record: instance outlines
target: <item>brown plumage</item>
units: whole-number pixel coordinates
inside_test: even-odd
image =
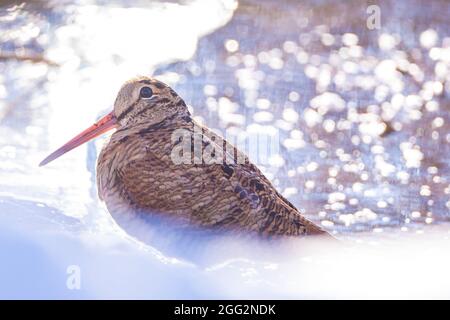
[[[97,167],[97,180],[99,196],[105,202],[110,213],[126,230],[127,222],[138,216],[147,216],[169,225],[183,227],[261,235],[265,237],[280,236],[329,235],[322,229],[301,215],[297,209],[281,195],[255,165],[249,162],[248,158],[222,138],[193,120],[184,102],[171,88],[155,79],[140,77],[126,82],[119,91],[114,107],[114,111],[95,125],[81,134],[43,161],[44,164],[82,143],[114,126],[118,128],[100,154]],[[201,156],[206,150],[211,157],[205,159]],[[193,151],[186,158],[185,150]]]

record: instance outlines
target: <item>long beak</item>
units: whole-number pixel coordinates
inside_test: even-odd
[[[94,124],[82,132],[45,158],[38,166],[43,166],[56,159],[71,150],[114,128],[117,126],[117,121],[112,111]]]

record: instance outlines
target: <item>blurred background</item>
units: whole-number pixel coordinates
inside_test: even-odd
[[[91,1],[0,1],[0,261],[0,297],[120,298],[273,297],[378,297],[388,293],[394,297],[422,296],[449,296],[449,291],[441,288],[450,280],[439,273],[449,266],[448,248],[450,211],[450,22],[450,3],[444,0],[358,1],[193,0],[189,1]],[[245,253],[224,257],[219,264],[180,261],[130,238],[117,228],[97,196],[95,182],[95,160],[104,141],[99,139],[40,169],[37,165],[42,158],[111,109],[121,83],[137,75],[153,75],[171,85],[183,97],[198,121],[236,136],[257,132],[273,133],[280,141],[279,152],[260,166],[277,188],[310,218],[352,246],[345,256],[314,260],[309,252],[297,252],[291,260],[265,253],[263,260]],[[83,275],[83,290],[69,290],[66,286],[66,266],[79,265]],[[409,286],[408,278],[424,276],[416,291]],[[401,282],[397,289],[386,290],[386,283]],[[417,257],[418,245],[431,256]],[[302,276],[309,273],[320,285]],[[317,263],[311,271],[311,259]]]

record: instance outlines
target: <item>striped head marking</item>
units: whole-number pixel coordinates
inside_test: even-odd
[[[117,96],[114,106],[114,114],[117,120],[119,127],[129,127],[137,123],[143,123],[150,124],[159,122],[176,113],[180,113],[180,115],[185,115],[188,111],[184,102],[175,91],[165,84],[155,79],[144,77],[139,77],[128,81],[122,86]]]

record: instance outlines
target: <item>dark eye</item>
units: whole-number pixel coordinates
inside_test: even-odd
[[[152,89],[149,87],[142,87],[140,91],[140,97],[144,98],[148,98],[152,97],[153,93]]]

